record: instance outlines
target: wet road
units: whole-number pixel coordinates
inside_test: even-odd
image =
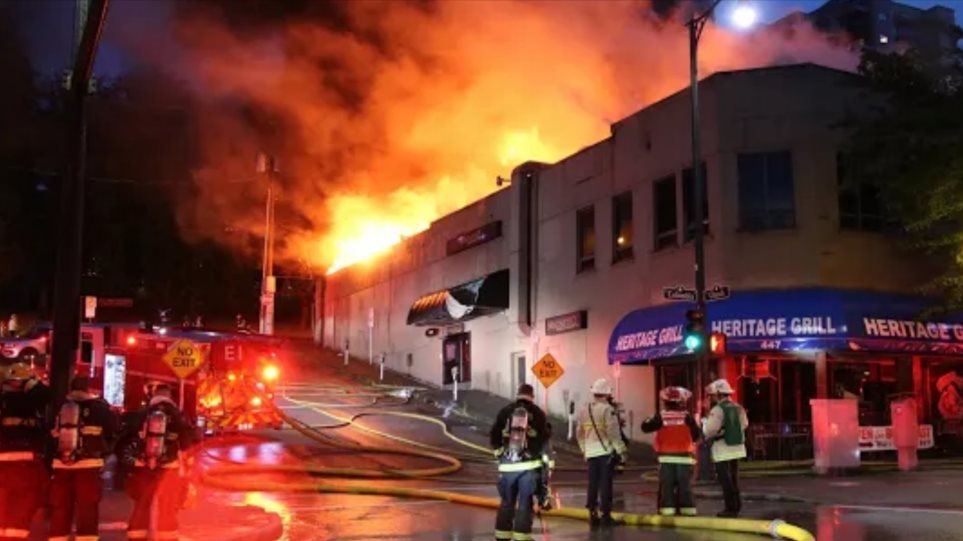
[[[480,540],[493,538],[494,511],[443,502],[398,499],[390,497],[329,494],[249,492],[217,495],[229,501],[257,505],[283,516],[286,541],[331,540]],[[820,541],[963,540],[963,511],[914,509],[897,506],[875,507],[818,507],[814,505],[747,502],[744,518],[782,519],[812,531]],[[405,456],[365,454],[349,447],[356,445],[397,445],[381,437],[348,427],[323,430],[331,445],[317,444],[291,430],[267,432],[243,439],[212,452],[217,461],[271,464],[299,463],[308,460],[330,467],[382,468],[429,467],[438,464]],[[288,414],[312,426],[332,426],[338,422],[318,410],[326,410],[341,416],[364,411],[415,411],[416,407],[400,405],[401,400],[379,397],[370,390],[355,387],[349,395],[329,387],[338,377],[334,373],[310,383],[293,386],[281,403]],[[625,527],[591,533],[584,522],[561,519],[536,520],[535,534],[546,541],[655,539],[666,540],[760,540],[763,536],[700,531],[660,530]],[[480,463],[468,463],[454,478],[476,482],[444,481],[366,481],[372,483],[436,488],[489,497],[495,496],[492,466]],[[422,421],[377,416],[363,418],[364,425],[416,441],[462,453],[468,451],[442,435],[439,428]],[[623,476],[617,488],[617,506],[633,512],[653,512],[654,505],[653,484],[640,481],[637,474]],[[452,431],[457,435],[481,443],[480,428],[451,419]],[[564,506],[579,507],[584,488],[568,485],[559,490]],[[702,513],[713,514],[722,506],[720,501],[707,500],[698,503]],[[559,485],[579,481],[581,474],[559,475]]]

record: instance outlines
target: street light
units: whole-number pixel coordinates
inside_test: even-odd
[[[753,27],[757,21],[758,13],[756,9],[751,5],[747,3],[741,3],[732,11],[731,18],[732,22],[737,28],[746,29]]]
[[[696,310],[702,314],[704,329],[710,329],[705,299],[704,207],[705,197],[701,164],[701,149],[698,80],[698,45],[703,29],[722,0],[715,0],[702,14],[694,13],[686,24],[689,34],[690,72],[692,172],[693,187],[692,214],[694,226],[693,236],[696,301]],[[747,2],[741,2],[733,12],[733,23],[744,29],[756,22],[756,12]],[[703,390],[706,348],[700,348],[694,352],[696,395],[701,401]]]

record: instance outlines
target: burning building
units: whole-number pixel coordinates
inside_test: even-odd
[[[361,358],[384,355],[387,366],[435,385],[458,385],[510,397],[519,383],[533,380],[532,365],[549,352],[564,369],[564,376],[537,397],[556,415],[589,398],[589,382],[607,376],[634,420],[650,415],[657,406],[657,389],[665,384],[696,385],[693,362],[680,333],[688,304],[665,300],[664,289],[692,284],[692,187],[688,93],[681,91],[612,124],[609,137],[553,163],[524,163],[507,179],[499,179],[493,194],[435,220],[381,256],[331,273],[326,280],[322,339],[325,345]],[[803,457],[811,450],[811,398],[857,398],[862,426],[887,427],[890,395],[907,392],[920,396],[919,418],[937,438],[959,434],[961,408],[948,407],[963,369],[963,328],[955,321],[915,321],[929,300],[905,294],[921,281],[924,269],[888,236],[877,196],[870,187],[848,186],[839,155],[844,136],[838,122],[867,103],[853,73],[807,64],[714,73],[701,83],[703,160],[707,190],[705,230],[708,286],[727,286],[732,296],[708,304],[710,328],[726,335],[725,347],[711,355],[707,375],[730,380],[749,412],[756,436],[775,435],[753,448],[757,456]],[[877,450],[888,445],[869,430],[865,445]]]

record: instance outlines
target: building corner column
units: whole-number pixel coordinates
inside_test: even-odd
[[[820,399],[824,399],[829,398],[828,379],[828,363],[826,351],[818,351],[815,356],[815,360],[816,394],[815,398]]]

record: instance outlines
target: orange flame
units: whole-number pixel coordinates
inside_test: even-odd
[[[179,64],[197,70],[192,76],[207,97],[241,98],[284,120],[283,198],[297,210],[298,225],[279,239],[283,258],[304,260],[332,272],[385,253],[405,238],[426,230],[434,219],[496,191],[495,176],[507,176],[513,167],[527,160],[553,162],[609,135],[610,123],[687,85],[688,40],[680,20],[659,21],[644,2],[534,2],[506,0],[497,2],[436,2],[428,6],[412,2],[345,2],[339,26],[308,13],[268,22],[269,29],[247,34],[204,10],[181,20],[178,34],[190,58]],[[262,208],[241,200],[225,182],[244,176],[258,149],[258,139],[241,120],[207,116],[199,120],[205,143],[205,167],[196,172],[196,209],[180,208],[182,220],[228,222],[260,235],[261,220],[238,209]],[[807,60],[852,70],[857,58],[802,22],[787,30],[737,34],[707,26],[700,51],[701,73]]]

